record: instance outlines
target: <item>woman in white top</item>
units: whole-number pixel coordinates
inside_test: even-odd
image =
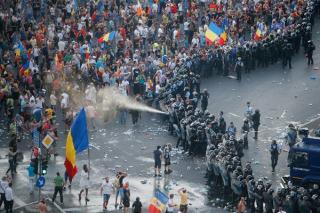
[[[87,203],[89,201],[88,196],[89,180],[89,170],[86,164],[84,164],[83,167],[83,169],[81,173],[80,180],[80,187],[81,189],[79,195],[79,201],[81,201],[81,195],[85,190],[85,199]]]
[[[174,203],[174,194],[170,194],[168,204],[167,202],[167,207],[166,212],[169,213],[173,213],[175,208],[176,206],[177,208],[177,204]]]

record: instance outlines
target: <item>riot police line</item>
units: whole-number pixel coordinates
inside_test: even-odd
[[[320,212],[320,191],[318,185],[314,185],[312,189],[299,188],[290,184],[284,188],[280,188],[275,192],[270,182],[255,178],[249,161],[243,167],[241,160],[243,153],[244,144],[242,139],[238,140],[226,131],[226,124],[222,115],[217,117],[206,110],[204,111],[197,108],[202,95],[200,91],[200,75],[210,75],[214,68],[218,73],[229,75],[230,66],[236,61],[229,56],[233,53],[230,47],[211,49],[207,52],[208,60],[203,62],[199,53],[195,53],[190,57],[186,57],[178,64],[164,89],[160,91],[159,97],[161,109],[167,111],[169,115],[169,133],[177,135],[177,147],[182,146],[185,151],[192,155],[205,155],[209,174],[215,184],[222,184],[225,193],[232,193],[235,202],[241,197],[246,197],[247,207],[251,212],[266,213],[276,212],[283,210],[289,213]],[[319,10],[319,4],[309,0],[305,6],[303,13],[293,28],[282,34],[277,33],[271,35],[259,42],[248,42],[242,47],[238,47],[237,57],[241,57],[244,62],[244,69],[248,72],[258,67],[265,67],[276,62],[281,59],[283,68],[288,65],[291,69],[291,56],[299,51],[301,44],[306,50],[311,39],[315,12]]]
[[[234,69],[237,61],[240,57],[243,64],[243,70],[247,73],[258,68],[267,67],[280,61],[283,68],[287,67],[292,68],[291,64],[292,56],[300,51],[302,45],[304,53],[308,53],[308,46],[313,45],[312,38],[312,28],[314,24],[315,12],[319,10],[319,3],[315,1],[307,1],[304,9],[300,17],[295,21],[290,17],[286,20],[285,29],[281,30],[273,30],[267,35],[259,41],[251,40],[245,41],[240,44],[227,44],[223,46],[214,47],[212,46],[203,51],[199,52],[192,50],[191,51],[192,56],[184,58],[185,62],[191,69],[193,73],[206,77],[210,76],[214,73],[228,76]]]

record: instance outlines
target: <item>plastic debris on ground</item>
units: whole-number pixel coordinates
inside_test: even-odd
[[[237,79],[237,77],[235,76],[230,75],[226,77],[229,77],[227,78],[233,79]]]
[[[134,130],[130,129],[122,133],[125,135],[132,135],[134,132]]]
[[[310,76],[309,79],[312,80],[317,80],[317,77],[315,76]]]

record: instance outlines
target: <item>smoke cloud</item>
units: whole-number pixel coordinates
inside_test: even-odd
[[[152,113],[165,114],[167,113],[161,111],[145,105],[145,104],[141,103],[130,97],[121,94],[116,88],[112,87],[105,87],[107,88],[100,89],[97,94],[97,109],[99,109],[103,111],[118,111],[121,109],[125,109],[143,111]]]

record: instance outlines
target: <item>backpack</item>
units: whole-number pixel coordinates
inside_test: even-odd
[[[117,177],[113,182],[112,184],[115,189],[118,189],[120,186],[119,180]]]

